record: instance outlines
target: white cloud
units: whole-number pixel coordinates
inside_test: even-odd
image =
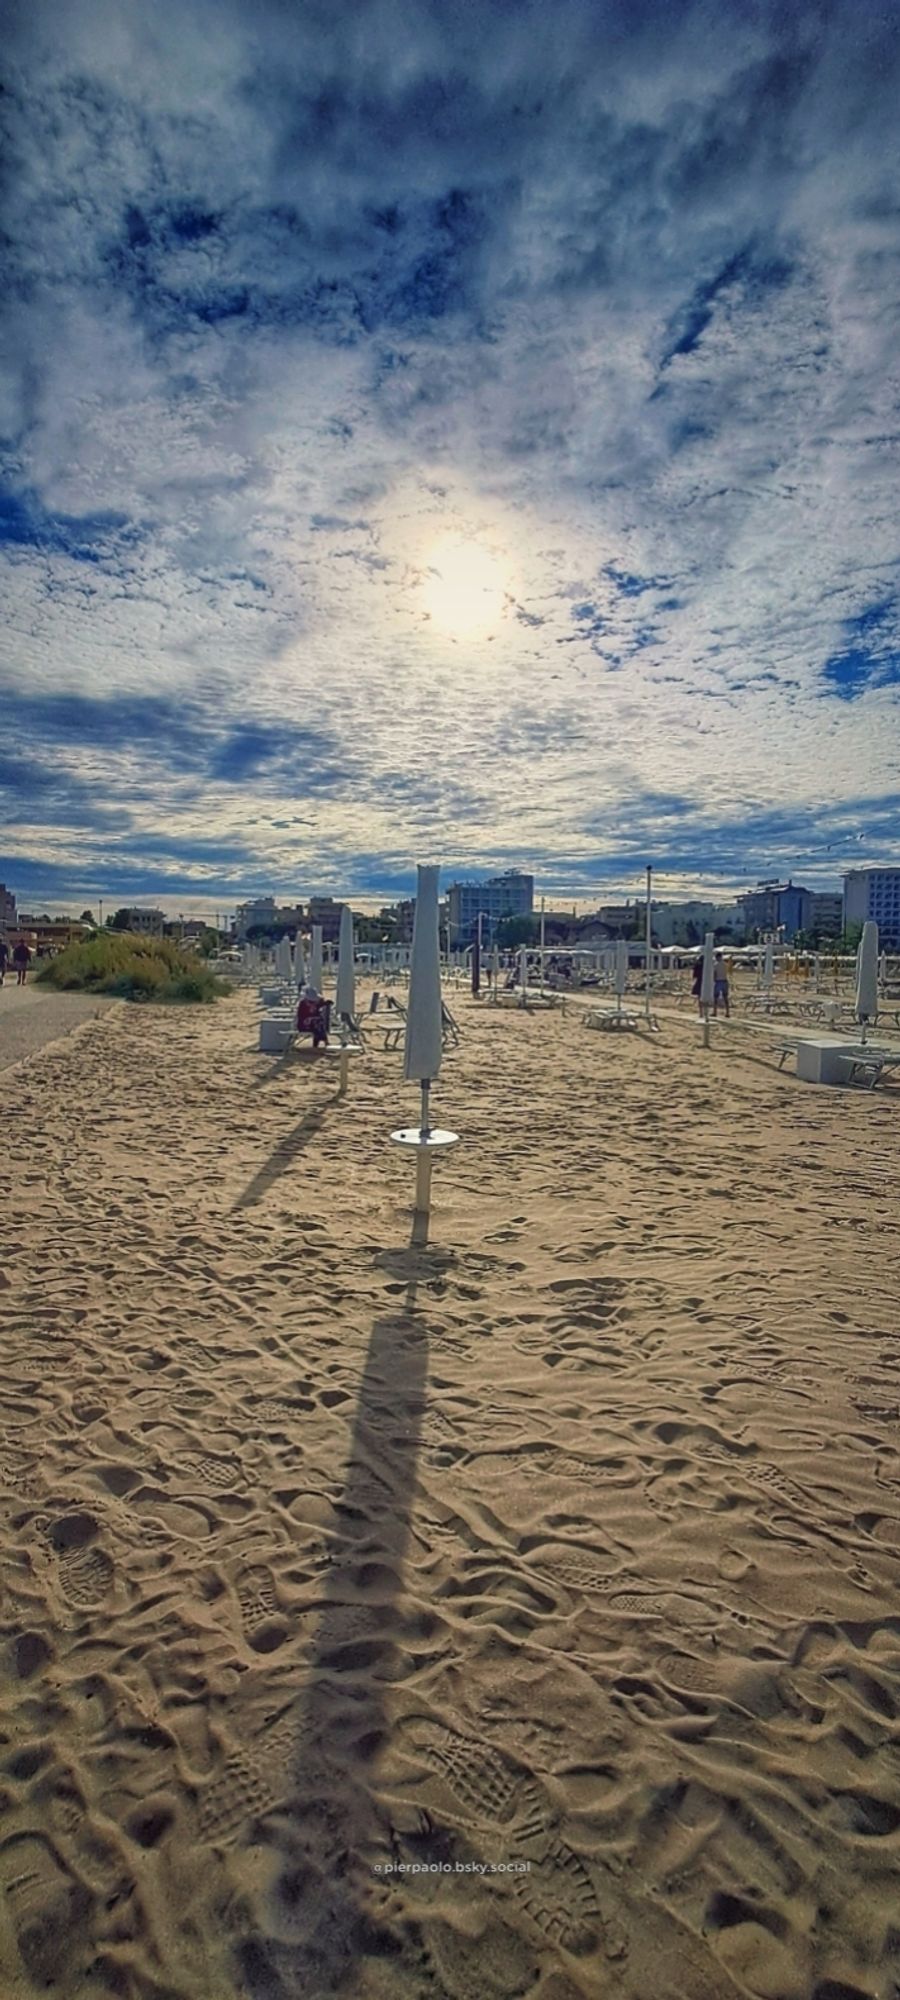
[[[40,754],[40,721],[16,704],[34,691],[183,702],[196,758],[192,786],[171,772],[168,734],[105,757],[104,797],[117,797],[153,868],[153,836],[176,827],[198,882],[214,863],[189,857],[198,826],[274,878],[339,871],[361,853],[395,872],[426,848],[472,866],[529,850],[548,880],[646,847],[740,852],[743,815],[804,811],[809,870],[837,870],[824,842],[835,806],[896,793],[896,689],[873,683],[850,701],[821,678],[867,612],[896,593],[894,376],[896,220],[890,178],[896,42],[848,7],[737,15],[697,5],[672,18],[649,7],[481,10],[470,43],[444,8],[372,6],[362,30],[342,14],[283,10],[160,6],[151,13],[78,0],[53,25],[22,9],[13,48],[10,366],[1,386],[7,486],[32,523],[6,546],[8,712],[20,756]],[[425,619],[422,579],[432,546],[449,530],[492,552],[510,581],[494,633],[474,638]],[[326,782],[271,759],[224,788],[215,780],[217,745],[252,722],[320,729],[332,744]],[[12,859],[72,849],[48,799],[45,838],[13,815],[6,828]],[[53,755],[73,780],[97,781],[77,721]],[[277,818],[297,812],[314,820],[301,853],[256,807]],[[685,802],[660,820],[652,800],[663,793]]]

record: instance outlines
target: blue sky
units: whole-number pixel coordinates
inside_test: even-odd
[[[0,531],[4,623],[0,647],[0,873],[25,906],[152,898],[170,909],[227,907],[249,893],[352,892],[360,905],[409,889],[416,860],[438,859],[449,875],[530,865],[557,902],[637,892],[650,859],[663,893],[729,893],[777,867],[824,887],[847,866],[900,854],[897,408],[899,15],[868,0],[694,5],[637,0],[355,0],[14,1],[5,11]]]

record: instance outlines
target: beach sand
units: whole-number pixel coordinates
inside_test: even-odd
[[[608,1995],[627,2000],[888,2000],[900,1990],[900,1396],[897,1084],[869,1093],[817,1090],[776,1069],[764,1037],[731,1023],[702,1051],[696,1021],[666,1014],[659,1038],[588,1034],[575,1012],[521,1015],[450,996],[464,1039],[447,1058],[433,1109],[462,1139],[436,1166],[430,1245],[410,1247],[413,1164],[387,1137],[416,1116],[399,1058],[372,1046],[339,1099],[335,1061],[257,1055],[254,1002],[244,993],[212,1010],[119,1008],[5,1074],[17,1111],[4,1149],[0,1294],[0,1993],[70,2000],[319,2000],[562,2000]]]

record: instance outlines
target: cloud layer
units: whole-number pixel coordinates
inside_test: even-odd
[[[428,855],[453,872],[530,862],[551,895],[636,888],[648,858],[667,887],[729,888],[778,865],[815,884],[898,847],[896,506],[897,17],[848,5],[483,4],[471,9],[383,0],[360,6],[63,0],[8,10],[3,374],[0,383],[0,545],[5,603],[2,873],[26,896],[79,901],[101,892],[226,901],[263,888],[393,893]],[[492,558],[503,587],[480,628],[445,588],[437,618],[428,585],[447,542]]]

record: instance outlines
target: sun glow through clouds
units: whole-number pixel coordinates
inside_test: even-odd
[[[488,634],[499,621],[510,585],[508,573],[501,561],[489,551],[462,537],[447,536],[434,545],[428,554],[426,575],[421,594],[422,606],[439,631],[452,637],[475,637]]]

